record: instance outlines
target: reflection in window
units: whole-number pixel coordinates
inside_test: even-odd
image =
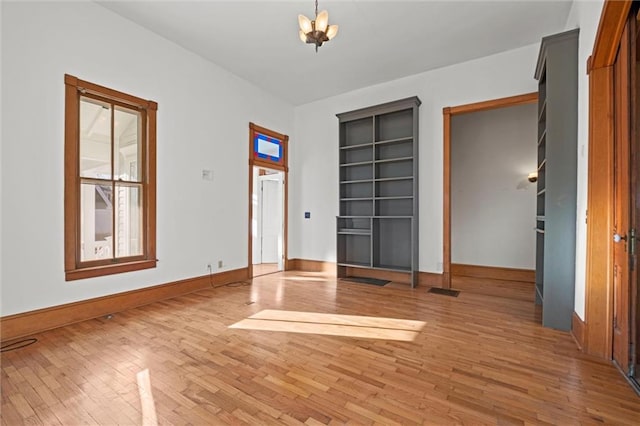
[[[137,256],[144,254],[143,239],[142,186],[140,166],[141,161],[141,127],[142,117],[140,111],[87,96],[80,96],[80,172],[82,189],[81,194],[81,261]]]

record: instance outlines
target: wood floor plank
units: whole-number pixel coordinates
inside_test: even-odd
[[[512,289],[511,298],[489,290],[490,282],[464,280],[458,299],[426,293],[424,288],[411,289],[406,286],[379,287],[341,281],[321,273],[284,272],[255,278],[252,283],[209,289],[101,318],[41,333],[36,344],[1,354],[2,425],[33,424],[142,424],[145,394],[147,418],[157,418],[159,424],[340,425],[553,424],[640,424],[640,399],[612,366],[581,355],[569,334],[540,327],[540,312],[520,289]],[[281,322],[275,330],[229,328],[244,321]],[[136,376],[148,369],[148,384],[141,393]],[[395,331],[414,333],[408,341],[393,340]]]

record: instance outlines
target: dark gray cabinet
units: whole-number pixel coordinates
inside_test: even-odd
[[[421,103],[417,96],[397,101],[349,112],[338,114],[340,134],[339,145],[339,215],[337,219],[337,249],[338,277],[347,277],[347,271],[362,268],[410,273],[411,286],[417,285],[418,250],[418,108]]]
[[[544,326],[564,330],[570,330],[574,308],[577,176],[577,119],[578,73],[578,29],[542,38],[541,46],[535,76],[539,83],[538,118],[538,170],[536,228],[536,303],[542,305],[542,322]]]

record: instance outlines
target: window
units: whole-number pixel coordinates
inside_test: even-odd
[[[155,189],[156,103],[142,99],[65,75],[66,96],[65,113],[65,263],[66,281],[156,267],[155,248]]]

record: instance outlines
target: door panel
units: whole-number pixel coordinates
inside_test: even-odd
[[[262,187],[262,263],[279,263],[279,247],[281,243],[282,215],[282,199],[281,182],[273,180],[262,180]]]
[[[630,248],[636,242],[632,240],[630,217],[630,170],[629,166],[630,156],[631,122],[631,99],[632,75],[630,71],[631,56],[635,53],[631,46],[630,27],[632,23],[628,22],[623,32],[617,57],[614,67],[615,129],[616,128],[614,154],[615,169],[614,184],[614,227],[613,231],[614,245],[614,285],[613,358],[625,373],[629,374],[631,368],[629,344],[630,328]]]
[[[638,6],[634,7],[636,19],[630,19],[631,36],[632,40],[631,47],[631,92],[633,96],[631,105],[632,129],[631,133],[630,172],[630,209],[631,227],[637,231],[640,227],[640,96],[640,26],[638,22],[640,18],[640,12]],[[630,319],[629,323],[631,328],[629,334],[630,338],[631,372],[635,377],[637,382],[640,382],[640,348],[638,344],[640,340],[640,299],[637,249],[631,260],[632,266],[630,277]],[[640,241],[636,235],[636,244]]]

